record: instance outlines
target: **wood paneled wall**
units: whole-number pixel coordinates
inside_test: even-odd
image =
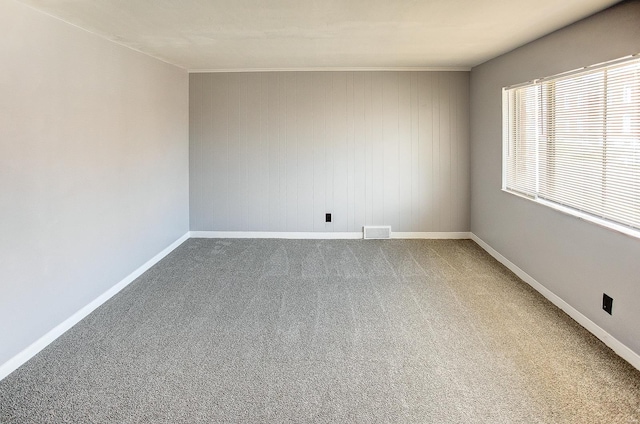
[[[363,225],[391,225],[394,231],[469,231],[469,72],[267,72],[263,73],[216,73],[190,74],[190,230],[211,231],[341,231],[360,231]],[[325,212],[333,213],[333,223],[325,223]]]

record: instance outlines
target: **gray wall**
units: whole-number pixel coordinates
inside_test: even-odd
[[[191,74],[190,79],[190,230],[336,232],[361,231],[363,225],[391,225],[394,231],[469,231],[468,72],[288,72],[269,73]],[[325,224],[325,212],[333,213],[333,223]]]
[[[0,365],[104,292],[188,231],[188,76],[186,72],[102,39],[12,1],[2,1],[0,5],[0,239]]]
[[[635,351],[640,354],[640,239],[620,234],[501,191],[501,87],[640,52],[640,2],[636,1],[622,4],[586,19],[474,68],[471,74],[471,177],[472,205],[471,230],[498,251],[584,315]],[[613,317],[600,309],[603,291],[614,298]]]

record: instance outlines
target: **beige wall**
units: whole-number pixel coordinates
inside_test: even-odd
[[[362,232],[362,225],[391,225],[393,230],[403,232],[423,231],[444,232],[469,230],[469,217],[468,72],[281,72],[273,73],[190,74],[190,225],[192,230],[247,231]],[[325,212],[333,213],[333,223],[325,223]]]
[[[105,40],[9,0],[0,3],[0,365],[97,297],[188,231],[188,76],[186,72]]]
[[[565,28],[474,68],[471,73],[471,177],[472,184],[471,230],[495,249],[592,321],[639,354],[640,350],[640,239],[623,235],[513,195],[501,191],[501,148],[502,144],[501,87],[519,83],[640,52],[640,1],[624,3]],[[603,291],[614,298],[613,315],[609,316],[601,308]]]

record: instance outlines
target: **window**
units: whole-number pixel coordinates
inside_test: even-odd
[[[503,89],[503,189],[558,209],[640,237],[640,55],[629,57]]]

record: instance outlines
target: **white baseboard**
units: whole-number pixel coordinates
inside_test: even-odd
[[[640,355],[618,340],[548,289],[481,239],[471,232],[471,239],[473,240],[492,256],[550,301],[566,313],[573,319],[603,342],[621,357],[637,369],[640,370]]]
[[[354,232],[264,232],[260,231],[256,232],[234,231],[191,231],[189,235],[193,238],[263,238],[286,239],[362,239],[363,235],[362,231]],[[467,239],[471,238],[471,233],[467,232],[391,232],[391,239]]]
[[[287,239],[363,239],[363,233],[361,232],[276,232],[254,231],[190,231],[191,238],[250,238]]]
[[[471,239],[471,233],[469,232],[391,232],[391,239]]]
[[[190,237],[188,232],[145,263],[94,300],[85,306],[41,337],[22,351],[0,366],[0,380],[3,379],[30,359],[72,327],[128,285],[179,246]]]

